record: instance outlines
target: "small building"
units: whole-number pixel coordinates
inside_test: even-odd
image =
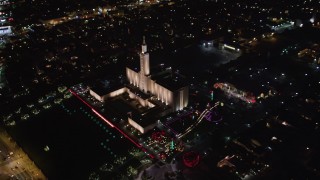
[[[131,114],[128,118],[128,123],[136,129],[143,134],[143,133],[148,132],[148,131],[153,129],[157,124],[157,120],[153,117],[149,116],[143,116],[140,114],[135,113],[131,113]],[[152,114],[154,115],[153,112]]]
[[[107,80],[101,81],[103,80],[97,80],[89,89],[89,93],[95,98],[100,101],[103,102],[107,99],[114,96],[119,95],[127,91],[126,90],[126,89],[123,85],[116,81],[111,81]]]

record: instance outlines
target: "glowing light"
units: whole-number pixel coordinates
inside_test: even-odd
[[[230,49],[235,50],[237,49],[233,47],[228,45],[224,44],[224,47]]]
[[[313,16],[309,21],[312,23],[316,22],[315,21],[315,18]]]
[[[182,138],[184,136],[194,129],[196,126],[202,122],[203,118],[205,118],[209,112],[211,112],[212,109],[218,106],[218,102],[217,104],[209,109],[206,109],[203,111],[195,122],[195,123],[190,126],[190,127],[185,130],[185,132],[181,133],[177,135],[176,135],[178,139]]]
[[[240,99],[249,103],[256,103],[255,97],[251,95],[249,94],[251,93],[247,93],[241,90],[236,89],[234,86],[228,83],[215,83],[213,88],[220,89],[229,95],[233,95],[232,96]]]
[[[212,90],[210,93],[210,97],[211,101],[213,101],[214,95]]]
[[[100,114],[95,110],[93,109],[91,109],[94,113],[107,123],[107,124],[113,128],[115,127],[106,119]]]
[[[172,140],[170,144],[170,149],[173,150],[175,149],[174,141]]]
[[[188,167],[194,167],[199,164],[200,160],[200,158],[199,154],[192,151],[192,152],[185,153],[183,156],[183,160],[184,164]]]

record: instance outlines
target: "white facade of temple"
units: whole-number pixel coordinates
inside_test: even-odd
[[[159,84],[155,81],[151,79],[150,72],[151,74],[150,69],[149,54],[147,51],[147,46],[145,42],[143,39],[142,50],[140,54],[140,70],[141,71],[137,72],[133,70],[128,67],[126,69],[126,75],[129,82],[131,84],[139,88],[142,92],[147,93],[151,93],[151,94],[156,96],[157,99],[168,105],[172,107],[174,111],[180,110],[187,106],[188,104],[188,87],[184,87],[174,92]]]

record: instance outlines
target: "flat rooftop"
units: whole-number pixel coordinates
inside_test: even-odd
[[[152,95],[148,94],[147,94],[143,92],[138,88],[130,84],[126,85],[126,86],[131,92],[135,94],[141,98],[145,100],[150,98]]]
[[[122,95],[123,96],[119,96],[119,97],[107,102],[109,104],[105,107],[109,109],[108,112],[110,112],[110,111],[114,114],[119,114],[123,117],[121,118],[125,118],[128,116],[132,115],[132,119],[140,125],[140,126],[145,127],[156,122],[161,116],[161,113],[167,108],[160,106],[156,106],[152,108],[147,108],[143,107],[132,99],[128,100],[126,96]]]
[[[188,84],[185,78],[179,74],[175,73],[174,73],[163,76],[156,79],[156,83],[157,83],[162,86],[170,90],[171,91],[175,91],[181,88],[188,86]]]
[[[164,109],[158,106],[155,106],[148,111],[142,114],[132,112],[132,119],[142,127],[145,127],[156,122],[160,117],[160,114],[163,110]]]
[[[152,66],[150,69],[151,77],[158,76],[156,75],[163,74],[165,72],[171,72],[171,67],[167,67],[163,64],[160,64],[156,66]]]
[[[102,96],[114,91],[123,87],[123,86],[119,81],[113,80],[97,80],[91,85],[89,85],[90,89],[100,96]]]

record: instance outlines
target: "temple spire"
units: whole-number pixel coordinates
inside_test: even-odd
[[[143,43],[141,44],[146,45],[145,36],[143,36]]]
[[[143,36],[142,49],[142,53],[146,53],[147,51],[147,44],[146,46],[145,36]]]

